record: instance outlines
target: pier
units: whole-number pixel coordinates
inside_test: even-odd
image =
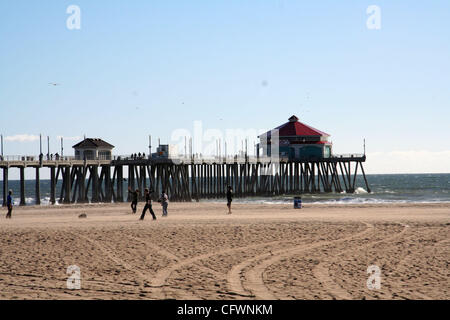
[[[370,189],[363,166],[366,159],[365,155],[337,155],[317,160],[301,160],[295,161],[281,158],[275,162],[268,158],[255,157],[202,159],[193,158],[165,159],[115,157],[110,160],[78,160],[74,157],[66,157],[56,160],[45,160],[34,157],[6,157],[0,159],[3,181],[3,206],[5,206],[8,189],[8,179],[10,170],[20,170],[20,205],[25,205],[25,168],[33,168],[35,172],[35,192],[36,204],[40,204],[41,193],[40,188],[41,170],[50,170],[50,203],[54,205],[57,201],[62,204],[79,203],[122,202],[130,200],[126,188],[140,189],[142,198],[145,187],[153,191],[152,198],[157,199],[162,190],[166,191],[171,201],[197,201],[201,199],[214,199],[225,198],[227,185],[232,186],[235,197],[298,195],[310,193],[320,193],[343,192],[352,193],[357,189],[356,178],[359,172],[364,180],[364,186],[369,193]],[[125,171],[128,177],[124,178]],[[60,194],[56,193],[60,188]]]
[[[267,197],[285,195],[297,195],[316,193],[354,193],[358,186],[356,185],[358,172],[362,175],[367,192],[371,192],[364,169],[363,164],[366,160],[364,143],[364,154],[335,155],[332,151],[332,144],[329,139],[330,135],[301,122],[294,114],[282,125],[259,136],[260,143],[255,146],[255,156],[248,156],[247,145],[236,155],[228,156],[225,148],[225,156],[221,156],[220,152],[209,158],[193,153],[191,143],[189,155],[186,144],[184,156],[174,152],[170,145],[159,145],[155,153],[151,153],[151,136],[149,136],[149,155],[112,156],[113,145],[99,138],[87,138],[73,146],[74,157],[52,156],[49,150],[46,158],[42,153],[42,140],[40,144],[40,156],[3,156],[3,135],[0,162],[0,167],[3,172],[3,205],[6,205],[9,171],[17,168],[20,172],[20,205],[25,205],[25,168],[33,168],[35,172],[35,192],[36,204],[40,204],[40,170],[50,170],[50,203],[99,203],[105,203],[131,201],[127,189],[139,190],[142,201],[146,187],[152,192],[151,196],[156,200],[164,189],[171,201],[190,201],[204,199],[217,199],[226,197],[227,186],[231,186],[235,197]],[[63,143],[61,139],[61,156],[63,153]]]

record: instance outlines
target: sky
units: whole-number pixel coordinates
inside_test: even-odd
[[[213,150],[217,138],[227,139],[234,132],[244,131],[254,134],[248,139],[252,145],[258,133],[283,124],[294,113],[303,122],[330,134],[335,154],[362,153],[365,138],[367,156],[366,173],[450,173],[450,2],[446,0],[424,1],[389,0],[309,1],[290,0],[144,1],[100,0],[42,1],[0,0],[0,132],[4,137],[4,155],[39,155],[39,134],[43,135],[45,154],[47,149],[46,137],[50,136],[50,153],[60,151],[60,136],[64,137],[64,154],[73,155],[71,147],[84,136],[102,138],[115,146],[113,153],[119,155],[148,151],[148,135],[152,136],[153,146],[158,142],[184,145],[184,135],[194,134],[195,123],[201,123],[201,148]],[[79,20],[66,10],[74,5],[80,9]],[[375,5],[378,9],[376,18],[368,8]],[[241,145],[236,139],[234,148],[238,151]],[[371,28],[375,20],[377,28]]]

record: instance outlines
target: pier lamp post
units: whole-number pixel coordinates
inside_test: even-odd
[[[225,139],[224,148],[224,153],[226,159],[227,156],[227,143]]]
[[[248,154],[248,138],[246,138],[245,141],[245,156],[247,160]]]
[[[63,157],[63,149],[64,151],[63,144],[63,137],[61,137],[61,157]]]
[[[40,134],[40,156],[42,153],[42,134]]]
[[[151,143],[151,135],[149,135],[149,158],[153,157],[152,156],[151,149],[152,148]]]
[[[3,135],[1,135],[1,153],[2,159],[4,155],[3,152]]]

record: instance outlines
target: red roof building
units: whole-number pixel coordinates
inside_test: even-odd
[[[310,160],[326,158],[331,156],[332,152],[332,145],[329,141],[330,135],[324,132],[307,125],[299,121],[298,117],[294,116],[290,117],[288,122],[278,127],[259,136],[260,140],[258,151],[262,148],[262,156],[270,156],[277,148],[280,158],[287,158],[290,160]]]

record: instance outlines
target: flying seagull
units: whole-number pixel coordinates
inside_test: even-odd
[[[49,83],[49,85],[57,86],[61,85],[58,83]]]

